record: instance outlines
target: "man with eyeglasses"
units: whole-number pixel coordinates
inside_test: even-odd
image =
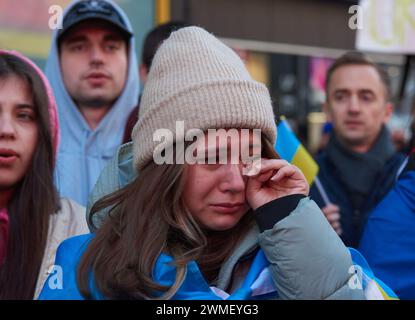
[[[73,2],[66,10],[63,17],[63,28],[54,32],[50,51],[45,71],[52,85],[58,103],[61,134],[61,140],[58,153],[55,177],[61,196],[70,198],[86,206],[88,196],[106,162],[112,158],[122,141],[123,131],[129,114],[138,103],[139,89],[138,69],[134,46],[133,30],[125,13],[114,2],[101,0],[84,0]]]

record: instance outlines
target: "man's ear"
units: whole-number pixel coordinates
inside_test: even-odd
[[[385,107],[386,109],[384,119],[384,124],[386,124],[388,122],[392,115],[394,110],[394,106],[393,103],[389,102],[387,102]]]
[[[322,108],[322,109],[326,116],[326,120],[330,122],[332,122],[331,114],[330,109],[329,103],[327,101],[323,103]]]

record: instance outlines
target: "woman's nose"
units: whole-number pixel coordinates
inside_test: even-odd
[[[15,132],[15,127],[10,119],[9,118],[8,120],[6,116],[1,116],[0,119],[0,138],[14,138],[15,136],[16,130]]]
[[[222,182],[220,187],[224,191],[237,192],[241,192],[245,190],[245,180],[243,175],[242,174],[242,165],[240,164],[228,164],[223,166],[223,171],[224,169]]]

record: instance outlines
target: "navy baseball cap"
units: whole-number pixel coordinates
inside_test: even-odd
[[[83,21],[91,19],[97,19],[106,21],[112,24],[120,29],[126,36],[131,37],[132,33],[128,29],[126,24],[124,20],[120,14],[114,6],[110,3],[104,0],[84,0],[77,3],[68,11],[63,20],[63,28],[59,30],[58,37],[60,37],[68,30],[77,24]]]

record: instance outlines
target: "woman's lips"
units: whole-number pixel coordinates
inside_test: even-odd
[[[222,213],[235,213],[241,210],[246,205],[243,203],[222,203],[218,204],[212,204],[211,207],[212,207],[214,211]]]
[[[17,160],[17,156],[12,156],[8,157],[0,156],[0,166],[3,165],[7,165],[7,166],[12,164]]]
[[[11,149],[6,149],[2,148],[4,149],[0,149],[0,165],[10,165],[14,163],[18,158],[18,153]]]

